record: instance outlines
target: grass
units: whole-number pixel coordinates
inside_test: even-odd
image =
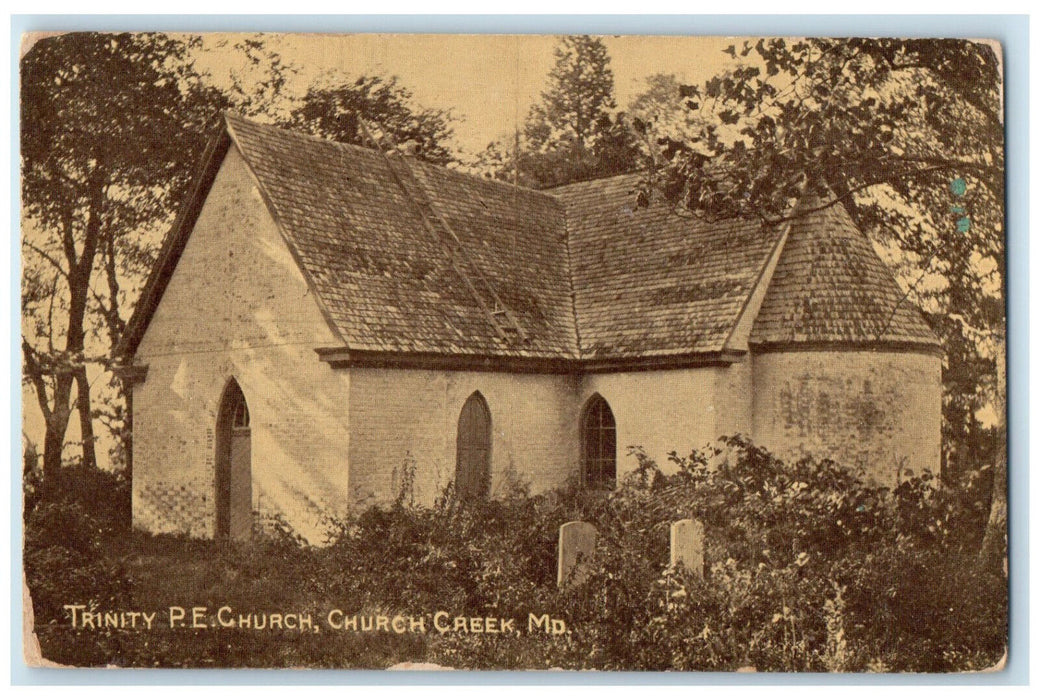
[[[349,608],[351,603],[323,585],[315,568],[308,569],[306,559],[320,559],[320,552],[292,549],[285,543],[267,540],[245,545],[231,545],[135,532],[128,536],[105,538],[94,570],[98,575],[69,581],[57,591],[52,586],[35,586],[36,629],[45,658],[58,663],[79,666],[159,667],[346,668],[384,668],[403,661],[427,661],[429,637],[419,634],[398,634],[391,632],[353,633],[329,629],[326,618],[329,610]],[[135,611],[156,613],[150,631],[138,617],[138,628],[72,628],[70,613],[64,605],[83,604],[100,611]],[[314,624],[311,630],[270,629],[270,613],[310,614]],[[30,554],[29,565],[36,577],[64,564],[52,547]],[[239,614],[267,616],[266,630],[237,628]],[[205,628],[191,626],[193,607],[206,607]],[[221,617],[236,624],[225,628],[213,616],[225,605],[234,612]],[[183,608],[186,617],[171,626],[170,607]],[[287,561],[287,557],[299,557],[303,562]]]
[[[397,505],[366,510],[342,525],[330,547],[307,547],[286,534],[266,534],[246,543],[225,543],[129,531],[129,488],[115,476],[69,470],[70,481],[55,500],[27,502],[25,564],[41,646],[46,659],[74,666],[383,669],[406,661],[472,669],[734,670],[748,665],[767,671],[867,670],[962,671],[986,668],[1000,658],[1007,645],[1007,583],[1005,574],[976,564],[977,538],[986,511],[972,494],[933,491],[925,479],[906,483],[895,493],[863,486],[831,463],[785,465],[753,446],[740,444],[732,463],[719,470],[699,458],[684,461],[677,476],[663,477],[650,466],[608,494],[567,489],[531,497],[520,492],[496,501],[462,504],[447,496],[430,508]],[[555,584],[558,525],[573,520],[592,522],[600,533],[587,582],[562,591]],[[708,564],[703,578],[668,568],[667,523],[693,515],[705,523]],[[154,616],[152,628],[72,625],[67,604],[103,613],[146,612]],[[473,617],[514,619],[511,633],[472,633]],[[527,629],[529,613],[563,619],[567,634]],[[334,628],[328,613],[336,611],[335,623],[355,615],[371,619],[357,631]],[[264,629],[236,624],[240,615],[262,615]],[[424,630],[404,629],[416,615],[423,618]],[[311,625],[285,623],[310,615]],[[193,626],[192,608],[205,608]],[[171,618],[171,608],[183,609],[183,618]]]

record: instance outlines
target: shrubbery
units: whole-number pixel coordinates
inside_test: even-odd
[[[587,628],[599,631],[611,619],[634,619],[621,640],[614,629],[602,645],[608,652],[603,665],[621,668],[627,659],[638,659],[638,667],[700,669],[752,666],[760,670],[946,670],[986,667],[1001,657],[1006,637],[1006,585],[1001,572],[983,572],[975,560],[986,512],[979,502],[937,489],[929,475],[905,481],[896,491],[866,486],[833,463],[805,460],[788,465],[741,439],[731,439],[710,452],[670,458],[678,470],[668,477],[642,455],[638,470],[609,498],[609,507],[593,517],[602,534],[599,572],[588,583],[588,592],[601,598],[590,610],[604,615]],[[703,521],[706,531],[708,569],[704,580],[664,569],[668,522],[690,517]],[[619,577],[616,572],[639,572]]]
[[[929,475],[913,478],[893,491],[865,485],[831,462],[784,463],[741,439],[729,439],[707,452],[673,457],[670,475],[639,453],[639,468],[609,492],[567,488],[530,497],[520,489],[486,503],[461,503],[449,489],[432,507],[414,506],[405,498],[337,524],[327,548],[306,547],[284,532],[237,545],[125,533],[125,514],[117,522],[94,498],[123,498],[104,484],[74,486],[60,501],[41,501],[27,514],[25,559],[45,653],[54,660],[80,664],[378,667],[401,661],[430,661],[458,668],[567,668],[733,670],[750,665],[759,670],[965,670],[989,667],[1001,657],[1006,640],[1007,581],[1002,571],[986,571],[977,558],[986,505],[970,487],[955,492],[938,489]],[[257,634],[244,630],[196,633],[171,630],[147,635],[74,633],[61,624],[63,603],[97,601],[99,608],[152,609],[159,603],[234,607],[241,610],[343,610],[345,614],[417,614],[443,610],[462,615],[514,618],[524,627],[529,612],[565,619],[567,635],[528,635]],[[587,582],[562,591],[555,584],[558,526],[572,519],[593,522],[600,535]],[[705,523],[707,567],[703,578],[667,567],[670,522],[692,516]]]

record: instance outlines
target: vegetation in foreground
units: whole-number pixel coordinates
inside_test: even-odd
[[[989,501],[980,478],[955,491],[938,488],[930,474],[910,479],[894,491],[866,486],[831,461],[784,463],[738,437],[703,453],[671,457],[676,472],[666,475],[640,454],[640,468],[610,492],[584,492],[574,487],[532,497],[521,489],[488,503],[462,504],[448,491],[431,507],[412,506],[407,492],[390,506],[370,510],[337,525],[327,547],[305,546],[287,532],[264,535],[247,544],[218,543],[129,531],[129,486],[121,476],[73,465],[65,467],[59,496],[39,497],[31,471],[27,480],[24,565],[33,597],[36,627],[45,657],[58,663],[87,666],[384,668],[408,660],[471,669],[734,670],[749,666],[761,671],[969,671],[998,664],[1007,642],[1007,581],[1002,567],[978,555]],[[167,607],[205,606],[211,614],[223,605],[239,612],[311,612],[319,631],[209,627],[169,629]],[[587,581],[560,591],[555,580],[558,527],[571,519],[593,522],[600,534]],[[706,569],[703,579],[668,567],[669,523],[687,517],[700,518],[706,529]],[[83,604],[100,611],[162,611],[154,629],[71,629],[67,604]],[[427,632],[332,630],[325,619],[331,609],[350,617],[427,615]],[[464,617],[516,618],[517,634],[439,634],[429,619],[437,610]],[[527,632],[531,612],[565,621],[567,633]]]

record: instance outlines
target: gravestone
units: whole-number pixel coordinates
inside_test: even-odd
[[[572,521],[561,526],[559,537],[558,568],[558,577],[557,582],[560,587],[566,584],[581,585],[590,573],[589,563],[593,555],[598,534],[594,526],[589,523],[578,521]]]
[[[704,564],[704,528],[702,522],[692,519],[685,519],[672,523],[671,528],[670,566],[675,567],[681,564],[698,576],[703,576]]]

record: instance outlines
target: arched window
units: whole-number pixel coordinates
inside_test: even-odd
[[[612,488],[616,478],[616,428],[614,416],[606,400],[596,393],[587,403],[581,418],[582,477],[583,485],[594,488]]]
[[[237,382],[233,379],[228,382],[223,394],[217,418],[216,445],[216,533],[218,538],[240,540],[250,538],[252,531],[251,437],[249,410],[244,396]]]
[[[459,417],[457,438],[456,491],[459,497],[464,500],[485,499],[489,494],[490,488],[491,428],[491,415],[486,401],[479,392],[474,392],[465,403]]]

